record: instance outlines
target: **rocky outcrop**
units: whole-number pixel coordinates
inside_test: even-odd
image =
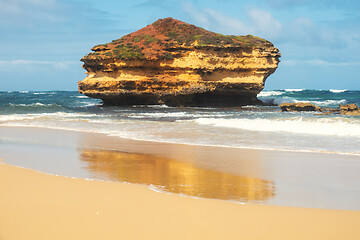
[[[324,114],[331,114],[335,113],[343,115],[345,115],[360,116],[360,110],[356,104],[351,104],[339,105],[339,108],[323,108],[313,104],[304,102],[300,102],[298,103],[282,103],[280,106],[281,110],[284,111],[300,112],[301,111],[313,111],[320,112]]]
[[[321,111],[321,108],[318,106],[308,103],[300,102],[302,103],[282,103],[280,106],[281,110],[284,111],[297,111],[295,112],[304,111]]]
[[[345,115],[347,115],[360,116],[360,110],[356,104],[348,104],[344,105],[340,105],[340,114]]]
[[[229,36],[207,31],[201,28],[170,18],[165,18],[110,43],[96,46],[92,48],[93,52],[82,58],[83,66],[87,71],[87,76],[84,80],[79,82],[79,92],[94,98],[101,98],[106,105],[163,104],[174,106],[237,106],[262,103],[256,96],[264,87],[264,83],[268,76],[275,72],[279,62],[280,52],[269,41],[249,35],[245,36]]]

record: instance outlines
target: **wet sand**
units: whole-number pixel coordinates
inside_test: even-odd
[[[316,186],[311,191],[319,190],[321,194],[309,195],[313,199],[329,190],[325,187],[334,185],[333,193],[338,194],[336,188],[343,189],[345,193],[340,197],[328,201],[346,200],[341,204],[357,205],[359,199],[351,190],[358,184],[357,157],[326,154],[316,154],[190,146],[178,144],[168,144],[121,139],[100,134],[94,134],[36,128],[0,127],[0,157],[4,163],[0,163],[0,240],[35,239],[77,239],[228,239],[360,239],[360,211],[338,210],[262,205],[273,203],[278,196],[290,191],[281,198],[287,201],[292,192],[301,191],[309,185]],[[142,184],[164,185],[162,192],[154,191]],[[74,178],[46,174],[40,172],[78,177]],[[245,204],[219,199],[235,200],[249,203]],[[89,177],[108,181],[84,180]],[[344,179],[337,179],[340,171]],[[127,184],[118,181],[124,181],[137,184]],[[314,208],[314,202],[308,203]],[[331,168],[337,168],[337,173]]]
[[[195,199],[172,194],[167,194],[155,192],[142,185],[129,184],[99,181],[93,181],[49,175],[30,170],[4,164],[0,164],[0,240],[33,239],[39,240],[58,239],[158,239],[278,239],[328,239],[360,239],[360,211],[310,209],[246,204],[238,204],[227,201],[204,199]]]
[[[6,163],[57,175],[152,185],[156,185],[158,190],[197,197],[230,200],[246,203],[258,203],[271,205],[334,209],[360,210],[360,156],[329,154],[289,152],[197,146],[139,141],[125,139],[98,134],[37,128],[17,127],[0,127],[0,157]]]

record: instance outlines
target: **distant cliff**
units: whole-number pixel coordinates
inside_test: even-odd
[[[170,18],[161,19],[137,31],[106,44],[98,45],[92,48],[92,52],[81,59],[88,75],[84,80],[79,82],[79,92],[94,98],[101,98],[106,105],[163,104],[174,106],[236,106],[261,103],[256,96],[264,87],[264,82],[277,68],[279,62],[280,52],[269,41],[249,35],[245,36],[222,35]]]

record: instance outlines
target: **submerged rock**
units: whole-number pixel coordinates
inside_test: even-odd
[[[345,115],[352,115],[359,116],[360,114],[360,110],[356,104],[346,104],[344,105],[340,105],[340,114]]]
[[[351,104],[339,105],[339,108],[322,108],[316,105],[309,103],[299,102],[301,103],[281,103],[280,107],[282,111],[292,111],[296,112],[305,111],[314,111],[321,112],[321,114],[336,114],[347,115],[360,116],[360,110],[356,104]]]
[[[269,41],[249,35],[245,36],[222,35],[170,18],[156,20],[154,23],[110,43],[96,46],[92,48],[93,52],[82,58],[83,66],[87,71],[87,77],[78,83],[80,92],[90,97],[102,99],[105,105],[166,104],[172,106],[237,106],[263,103],[255,97],[264,87],[264,83],[268,76],[275,72],[279,62],[280,52]]]
[[[280,106],[281,110],[284,111],[297,111],[295,112],[304,111],[321,111],[321,108],[318,106],[308,103],[282,103]]]

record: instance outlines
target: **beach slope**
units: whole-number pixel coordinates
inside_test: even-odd
[[[360,239],[360,211],[330,210],[283,207],[259,205],[239,204],[227,201],[203,199],[199,199],[155,192],[144,186],[138,185],[77,179],[44,174],[35,171],[4,164],[0,164],[0,239],[4,240],[29,239],[88,239],[229,239]]]

